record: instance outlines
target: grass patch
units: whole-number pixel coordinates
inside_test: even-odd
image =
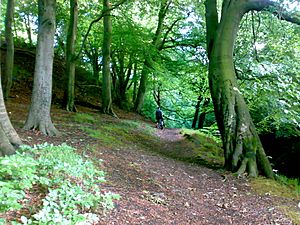
[[[283,184],[275,180],[268,179],[261,177],[250,180],[251,185],[255,190],[258,194],[263,195],[270,195],[279,197],[292,198],[299,198],[299,195],[296,194],[294,189],[293,189],[289,186]]]
[[[118,146],[122,144],[122,139],[119,139],[110,132],[108,132],[104,129],[94,129],[83,127],[82,129],[83,131],[88,133],[88,135],[94,138],[95,138],[100,141],[103,146],[107,147],[111,147]]]
[[[117,147],[129,145],[133,143],[137,143],[138,145],[139,140],[137,137],[141,135],[149,136],[154,134],[154,129],[150,125],[146,124],[142,124],[139,122],[128,120],[118,120],[115,122],[96,124],[99,125],[95,128],[96,129],[82,126],[81,128],[83,131],[88,133],[88,135],[99,140],[104,146],[109,147]]]
[[[84,123],[88,123],[93,124],[97,122],[95,121],[97,121],[93,115],[85,113],[76,113],[74,116],[75,123],[76,122],[86,124]]]

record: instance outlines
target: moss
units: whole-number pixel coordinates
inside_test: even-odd
[[[289,198],[298,198],[300,199],[295,192],[291,187],[285,185],[278,182],[274,180],[261,177],[257,177],[259,178],[253,179],[251,181],[251,185],[257,193],[262,195],[269,194],[273,196]]]
[[[183,129],[182,128],[181,133],[188,140],[193,144],[192,147],[195,155],[194,160],[195,162],[199,161],[202,165],[205,162],[206,165],[217,165],[222,166],[224,163],[224,155],[222,147],[221,149],[221,144],[211,137],[211,135],[208,135],[197,130]]]
[[[88,114],[84,113],[76,113],[74,117],[74,120],[79,123],[84,123],[82,124],[88,123],[92,124],[96,123],[96,120],[93,115]]]
[[[269,194],[273,196],[291,198],[295,198],[300,200],[300,198],[299,196],[291,186],[287,185],[285,185],[275,180],[269,179],[263,177],[259,177],[255,179],[252,179],[251,182],[251,186],[260,194]]]
[[[122,144],[122,138],[119,139],[114,136],[109,134],[109,133],[102,131],[104,130],[96,129],[96,130],[89,128],[85,128],[84,126],[83,131],[84,131],[88,133],[91,137],[98,139],[100,143],[107,147],[111,147],[118,146]]]
[[[142,124],[139,122],[128,120],[118,120],[110,122],[102,123],[100,120],[99,123],[93,123],[94,126],[81,126],[82,130],[88,133],[88,135],[99,140],[99,142],[103,144],[103,146],[110,147],[122,147],[131,146],[132,144],[137,145],[144,140],[150,136],[154,135],[154,130],[151,126],[146,124]],[[79,120],[88,121],[92,122],[95,121],[94,117],[88,117],[91,115],[84,114],[79,116],[78,115]]]

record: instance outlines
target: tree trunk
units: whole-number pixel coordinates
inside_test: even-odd
[[[209,77],[210,89],[215,111],[217,122],[221,133],[225,156],[225,168],[239,174],[246,172],[251,176],[257,176],[259,170],[267,177],[273,178],[273,172],[267,157],[266,156],[252,121],[248,108],[238,87],[234,68],[233,57],[233,52],[234,44],[242,16],[246,13],[246,0],[225,0],[223,3],[222,17],[215,35],[214,36],[213,45],[210,57],[209,72]]]
[[[92,67],[93,71],[93,77],[96,81],[96,85],[99,85],[99,74],[101,70],[101,65],[99,63],[99,48],[96,46],[94,46],[90,45],[89,47],[85,46],[84,47],[84,51],[87,57],[88,57]]]
[[[141,113],[142,108],[144,103],[145,94],[146,94],[148,78],[150,71],[150,64],[148,60],[146,59],[144,63],[144,65],[142,70],[140,82],[137,95],[135,100],[135,104],[134,108],[137,113]]]
[[[99,58],[98,51],[99,51],[98,48],[97,48],[94,53],[92,57],[93,58],[92,60],[93,76],[96,80],[96,84],[99,85],[99,74],[101,70],[101,66],[99,65],[98,58]]]
[[[5,75],[3,81],[3,92],[4,98],[6,101],[9,97],[10,90],[12,85],[12,80],[14,64],[14,44],[12,27],[13,23],[14,13],[14,0],[7,0],[7,5],[5,23],[5,37],[7,46],[6,57]]]
[[[53,61],[54,55],[54,49],[55,19],[55,10],[56,0],[38,0],[39,12],[39,16],[38,37],[36,54],[36,58],[33,89],[30,108],[28,116],[25,125],[24,129],[36,129],[42,132],[43,134],[52,136],[53,135],[58,135],[59,133],[54,126],[51,120],[50,113],[51,108],[52,82]]]
[[[28,14],[24,16],[25,25],[26,29],[29,42],[30,46],[31,46],[33,45],[32,40],[31,30],[30,19],[30,15]]]
[[[77,31],[78,11],[78,7],[77,0],[70,0],[70,18],[68,32],[67,36],[66,51],[66,76],[68,80],[67,91],[67,101],[66,110],[68,111],[75,112],[76,108],[74,103],[75,95],[75,63],[74,56],[76,37]]]
[[[114,101],[120,109],[127,109],[128,107],[128,101],[126,93],[128,89],[128,86],[131,75],[133,65],[132,60],[132,56],[129,57],[129,60],[127,65],[125,65],[125,55],[122,51],[119,53],[117,53],[117,57],[113,57],[112,63],[113,67],[113,74],[115,74],[116,79],[114,87],[114,94],[115,92]],[[116,60],[118,60],[118,64],[117,62]]]
[[[194,129],[196,128],[196,124],[198,119],[199,112],[201,100],[202,100],[201,96],[198,96],[197,105],[196,103],[196,108],[193,121],[192,124],[192,128]]]
[[[103,57],[102,78],[102,112],[106,114],[110,114],[115,115],[112,109],[111,83],[110,64],[111,47],[112,35],[112,25],[109,8],[110,8],[110,4],[109,0],[103,0],[104,19],[103,22],[104,27],[103,44]]]
[[[23,143],[17,134],[10,121],[5,107],[3,95],[1,81],[0,84],[0,156],[15,154],[15,146],[16,148]],[[0,69],[0,80],[1,78],[1,67]]]
[[[210,98],[206,98],[205,97],[204,102],[202,106],[202,108],[199,118],[198,123],[198,127],[196,128],[201,129],[205,126],[204,125],[205,119],[207,111],[206,109],[210,102]]]
[[[135,63],[134,65],[133,74],[133,86],[132,101],[134,103],[136,101],[137,91],[138,80],[137,75],[138,77],[137,72],[137,65],[139,64]]]

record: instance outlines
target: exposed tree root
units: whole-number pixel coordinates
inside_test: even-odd
[[[7,155],[11,155],[15,153],[15,149],[11,143],[10,143],[3,130],[1,126],[0,127],[0,157],[3,156]]]
[[[35,124],[26,123],[26,125],[24,127],[25,130],[35,130],[39,131],[43,134],[47,136],[59,136],[62,134],[52,125],[54,124],[39,122],[41,123],[33,123]]]

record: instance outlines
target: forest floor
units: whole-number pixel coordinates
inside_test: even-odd
[[[76,148],[80,153],[84,153],[105,171],[107,181],[103,186],[103,190],[121,194],[121,199],[116,201],[114,209],[101,216],[101,224],[178,224],[182,225],[199,224],[296,224],[284,213],[289,209],[300,215],[298,204],[300,199],[275,196],[268,192],[258,194],[252,186],[252,182],[245,178],[238,178],[220,169],[221,164],[214,155],[209,155],[207,151],[211,148],[210,140],[197,140],[188,135],[182,135],[179,129],[169,129],[159,130],[154,128],[154,124],[135,114],[117,110],[119,119],[106,115],[101,114],[94,109],[83,107],[78,107],[79,113],[69,113],[54,105],[52,111],[52,120],[62,135],[58,137],[47,137],[37,132],[20,129],[24,124],[28,110],[28,104],[17,97],[8,102],[7,108],[14,126],[25,144],[32,145],[46,142],[56,144],[66,143]],[[205,149],[197,153],[196,149]]]

